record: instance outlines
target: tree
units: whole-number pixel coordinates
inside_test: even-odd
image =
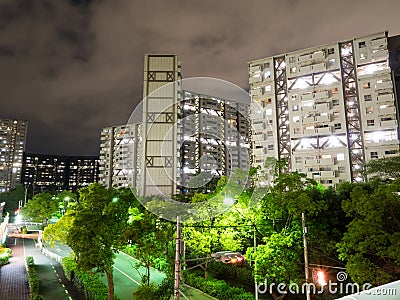
[[[48,221],[51,217],[57,213],[58,209],[58,202],[51,194],[43,192],[35,195],[33,199],[29,200],[25,206],[21,210],[22,215],[25,219],[29,219],[35,222],[40,222],[43,224]]]
[[[75,254],[78,268],[85,271],[91,271],[94,267],[99,272],[105,272],[108,284],[108,300],[114,299],[113,267],[115,254],[121,245],[120,240],[122,233],[126,226],[128,219],[128,209],[133,200],[133,196],[131,192],[127,190],[123,190],[118,192],[112,189],[108,189],[97,183],[95,183],[78,191],[80,195],[75,207],[71,211],[71,216],[73,216],[73,221],[66,238],[68,244]]]
[[[143,264],[146,269],[146,275],[142,276],[142,280],[148,287],[150,284],[150,268],[154,258],[163,256],[166,244],[173,239],[173,232],[174,232],[172,224],[168,222],[160,220],[157,216],[146,210],[142,212],[136,207],[129,210],[129,226],[124,231],[122,237],[122,241],[130,241],[135,247],[134,254],[137,259]]]
[[[400,155],[395,156],[372,160],[366,164],[366,172],[369,177],[373,178],[377,178],[381,180],[391,179],[395,179],[400,177]]]
[[[247,257],[254,259],[255,266],[254,271],[255,280],[262,283],[267,282],[266,287],[274,286],[270,283],[284,283],[287,287],[291,283],[301,283],[303,274],[302,264],[301,263],[302,255],[301,239],[301,228],[297,228],[289,232],[284,232],[274,233],[264,239],[265,244],[259,245],[255,254],[252,248],[248,248]],[[274,299],[283,299],[286,294],[278,295],[277,291],[273,288],[268,288],[268,291]]]
[[[346,265],[347,271],[353,280],[359,283],[366,282],[379,285],[394,280],[400,279],[400,198],[399,194],[400,188],[400,179],[397,179],[390,183],[386,183],[360,184],[354,185],[350,195],[350,199],[344,199],[342,203],[343,210],[345,211],[347,216],[352,218],[347,230],[338,246],[339,258],[346,261]]]

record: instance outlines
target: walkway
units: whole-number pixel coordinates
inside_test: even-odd
[[[48,299],[51,300],[55,299],[59,300],[80,299],[84,299],[83,295],[65,278],[62,268],[59,263],[42,254],[41,249],[35,247],[35,242],[32,240],[24,239],[25,247],[25,256],[33,256],[40,283],[40,294],[43,296],[44,300]]]
[[[21,239],[8,238],[7,241],[7,247],[12,248],[12,253],[9,264],[5,265],[0,268],[0,299],[5,300],[29,300],[29,290],[26,270],[25,265],[25,260],[23,242]]]

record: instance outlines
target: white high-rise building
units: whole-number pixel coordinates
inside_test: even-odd
[[[220,175],[229,175],[236,168],[247,170],[249,166],[249,143],[248,104],[223,99],[182,90],[180,64],[176,55],[146,55],[144,63],[143,111],[141,124],[108,127],[103,129],[101,134],[100,167],[100,182],[107,187],[133,186],[141,197],[154,195],[169,196],[182,193],[191,193],[190,189],[207,191],[208,183],[215,184]],[[118,144],[130,149],[123,151],[116,149]],[[129,136],[117,136],[119,132],[130,132]],[[132,141],[127,145],[122,142],[123,139]]]
[[[271,157],[287,160],[290,169],[299,171],[325,185],[335,185],[343,181],[363,181],[362,169],[364,164],[373,159],[395,155],[399,148],[399,113],[395,87],[399,85],[399,36],[389,38],[386,32],[292,52],[256,60],[249,62],[249,79],[252,101],[251,105],[252,133],[252,165],[263,166],[266,158]]]
[[[132,187],[136,188],[138,179],[137,175],[138,161],[138,149],[140,125],[138,124],[129,124],[104,128],[103,128],[101,133],[99,179],[99,182],[108,188],[115,187],[117,188],[122,187]]]
[[[0,119],[0,192],[6,192],[14,188],[21,183],[21,174],[23,158],[23,154],[25,150],[27,129],[27,121],[4,119]]]

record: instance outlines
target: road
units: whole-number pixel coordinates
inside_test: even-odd
[[[114,278],[115,294],[121,299],[132,299],[132,293],[140,285],[141,279],[140,274],[146,274],[146,267],[140,267],[137,271],[134,266],[139,263],[139,261],[122,252],[118,252],[114,261],[114,273],[113,271]],[[190,300],[215,300],[215,299],[197,290],[185,285],[182,285],[182,293]],[[68,256],[71,250],[70,248],[57,242],[51,250],[61,256]],[[151,282],[158,284],[165,278],[165,274],[153,268],[150,269],[151,274],[150,276]],[[102,276],[102,280],[107,286],[107,280],[105,276]]]

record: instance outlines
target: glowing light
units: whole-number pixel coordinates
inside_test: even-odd
[[[379,143],[384,137],[384,133],[381,131],[376,131],[371,133],[371,142],[374,143]]]
[[[322,271],[318,271],[317,274],[317,283],[322,286],[325,286],[327,283],[325,273]]]
[[[234,204],[234,199],[231,197],[226,197],[225,199],[224,197],[223,203],[228,206],[230,206]]]

